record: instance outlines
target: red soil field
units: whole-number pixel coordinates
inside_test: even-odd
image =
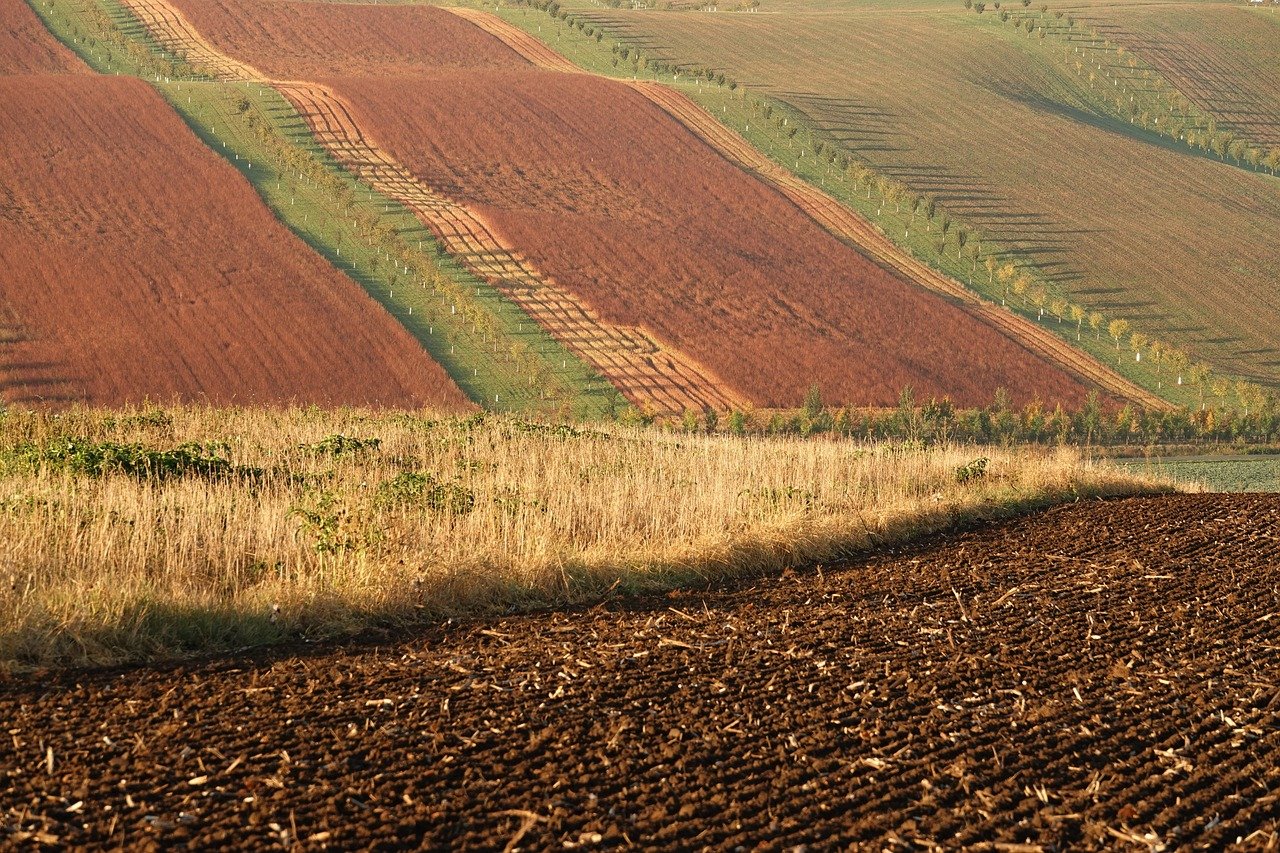
[[[455,15],[431,6],[387,6],[343,3],[323,4],[269,0],[184,0],[172,3],[212,44],[279,80],[315,80],[338,76],[411,77],[444,69],[523,68],[528,65],[515,51]]]
[[[403,110],[404,92],[395,81],[353,80],[340,83],[394,156],[430,184],[476,208],[535,264],[616,323],[642,326],[694,357],[761,405],[795,405],[812,381],[836,402],[892,403],[906,384],[926,395],[950,395],[967,404],[983,404],[1003,384],[1024,398],[1038,394],[1051,400],[1078,397],[1080,386],[951,304],[904,284],[824,232],[791,203],[702,144],[660,109],[628,87],[594,78],[530,70],[458,73]]]
[[[277,222],[234,168],[203,147],[165,102],[142,82],[128,78],[64,75],[0,78],[0,242],[0,334],[0,394],[9,401],[113,404],[177,399],[218,403],[304,403],[467,408],[467,399],[418,343],[366,294]]]
[[[84,72],[89,70],[75,55],[52,36],[24,0],[0,0],[0,75],[47,73]]]
[[[1081,401],[1083,384],[952,303],[907,284],[832,237],[788,200],[726,160],[648,99],[620,83],[532,68],[500,42],[475,28],[462,42],[456,15],[420,7],[357,7],[280,2],[242,4],[229,0],[183,0],[176,4],[215,46],[281,79],[313,76],[348,99],[359,125],[428,185],[474,209],[541,271],[580,297],[610,323],[639,327],[690,356],[761,406],[795,405],[812,382],[833,402],[890,404],[906,384],[922,396],[950,396],[961,404],[986,404],[1001,385],[1017,400]],[[462,44],[480,58],[474,68],[459,68],[454,48]],[[393,75],[405,63],[420,71]],[[313,56],[291,63],[302,47]]]

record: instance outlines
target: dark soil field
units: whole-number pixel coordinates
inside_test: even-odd
[[[465,397],[418,343],[352,281],[335,270],[277,221],[234,168],[203,146],[157,93],[138,80],[90,75],[0,77],[0,265],[0,346],[3,352],[0,397],[8,401],[105,404],[181,399],[217,403],[300,403],[467,407]]]
[[[53,38],[24,0],[0,0],[0,75],[81,72],[87,72],[88,68],[70,51]]]
[[[907,384],[922,396],[950,396],[960,404],[985,404],[1003,386],[1018,400],[1078,402],[1086,391],[1078,380],[960,308],[889,273],[833,237],[775,190],[733,165],[644,96],[616,82],[534,68],[496,39],[438,9],[274,2],[249,5],[229,0],[183,0],[176,4],[216,47],[281,79],[313,78],[342,95],[369,136],[428,185],[475,210],[540,271],[581,299],[612,325],[640,328],[694,360],[758,406],[795,405],[815,381],[831,402],[890,404]]]
[[[1253,495],[1201,495],[1080,503],[837,568],[793,573],[733,589],[606,604],[590,610],[448,624],[421,634],[342,648],[313,647],[161,669],[15,677],[0,688],[7,749],[0,751],[0,845],[31,840],[94,847],[393,847],[542,849],[634,845],[648,848],[925,847],[933,843],[1003,850],[1221,847],[1240,841],[1258,850],[1280,840],[1280,497]]]

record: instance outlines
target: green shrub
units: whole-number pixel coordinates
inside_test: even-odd
[[[441,482],[431,473],[403,472],[392,479],[383,483],[378,487],[375,500],[378,505],[389,508],[404,506],[422,506],[434,511],[457,515],[469,513],[475,507],[475,495],[471,490],[456,482]]]

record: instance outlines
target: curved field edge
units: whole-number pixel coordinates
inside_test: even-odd
[[[0,556],[11,575],[0,590],[0,662],[13,666],[98,664],[199,654],[287,640],[347,635],[370,627],[410,625],[458,615],[563,606],[778,572],[790,566],[812,565],[1067,501],[1169,491],[1169,484],[1088,461],[1075,451],[672,435],[650,430],[588,430],[535,424],[497,415],[437,419],[421,414],[343,411],[174,408],[130,411],[72,410],[60,416],[11,410],[0,421]]]
[[[1131,334],[1148,330],[1129,328],[1117,344],[1106,332],[1110,321],[1124,318],[1087,309],[1085,314],[1100,313],[1101,328],[1079,325],[1066,314],[1054,317],[1051,308],[1057,296],[1071,302],[1037,267],[1020,260],[1018,271],[1031,279],[1019,300],[1009,293],[1009,283],[989,281],[989,272],[972,257],[959,258],[954,239],[946,251],[937,248],[939,230],[908,209],[897,210],[894,201],[872,187],[885,178],[874,171],[859,185],[814,152],[840,148],[808,115],[782,99],[753,88],[750,92],[723,74],[699,77],[699,66],[685,63],[679,79],[648,64],[663,52],[636,45],[633,35],[610,32],[592,8],[559,9],[555,17],[534,5],[482,7],[590,72],[626,80],[655,81],[686,95],[782,170],[836,198],[839,203],[867,220],[909,258],[963,286],[985,301],[1001,305],[1021,319],[1038,324],[1071,347],[1149,393],[1176,405],[1197,406],[1209,384],[1187,369],[1175,370],[1147,352],[1139,362],[1128,340]],[[995,239],[967,226],[970,250],[979,239],[985,256],[1015,257]],[[612,41],[630,49],[630,60],[610,50]],[[965,225],[961,218],[950,214],[953,235]],[[1038,308],[1030,298],[1038,288],[1047,293]],[[1236,384],[1239,377],[1214,373],[1214,378]],[[794,137],[782,132],[784,118]],[[1133,131],[1126,120],[1125,133]]]
[[[471,275],[458,260],[448,255],[412,213],[341,167],[314,138],[305,121],[276,90],[260,85],[216,82],[201,78],[180,56],[157,45],[134,16],[114,0],[98,0],[82,5],[60,0],[29,4],[52,34],[98,72],[131,74],[147,81],[159,92],[203,142],[238,169],[274,215],[334,267],[354,280],[404,326],[473,401],[490,410],[597,418],[615,415],[626,403],[606,380],[547,334],[522,309],[494,287]]]

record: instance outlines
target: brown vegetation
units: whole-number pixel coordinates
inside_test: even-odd
[[[84,63],[51,35],[24,0],[0,0],[0,75],[83,72],[88,70]]]
[[[342,632],[350,627],[535,601],[588,599],[611,587],[664,588],[698,578],[775,571],[948,527],[959,519],[1008,514],[1036,505],[1099,495],[1131,494],[1160,488],[1147,478],[1092,462],[1070,448],[982,448],[684,434],[617,428],[602,432],[532,424],[499,417],[455,419],[362,412],[189,409],[10,413],[0,423],[0,669],[6,661],[107,660],[179,653],[184,646],[211,649],[279,639],[285,631]],[[214,449],[174,458],[174,447]]]
[[[384,72],[392,47],[331,19],[332,6],[280,3],[253,6],[252,21],[264,34],[249,36],[242,20],[250,14],[230,0],[183,0],[211,42],[245,61],[294,78],[293,68],[271,66],[277,45],[327,37],[322,52],[326,66],[351,69],[341,76],[319,80],[348,99],[360,127],[367,128],[394,157],[433,188],[473,209],[534,265],[613,324],[643,329],[692,357],[758,404],[794,404],[815,380],[831,401],[889,403],[909,383],[922,395],[950,395],[962,403],[985,403],[1001,385],[1017,399],[1080,400],[1083,384],[955,305],[906,284],[827,234],[783,197],[721,157],[645,98],[619,83],[522,67],[509,70],[441,68],[428,74],[393,77]],[[423,27],[456,26],[457,17],[396,8]],[[423,63],[432,49],[409,46],[405,62]]]
[[[353,282],[341,275],[276,221],[232,166],[203,147],[159,96],[139,80],[81,75],[0,79],[0,175],[6,197],[0,216],[0,262],[6,270],[0,290],[5,308],[3,398],[12,401],[81,401],[109,405],[149,398],[231,402],[469,406],[463,394],[415,340]]]

